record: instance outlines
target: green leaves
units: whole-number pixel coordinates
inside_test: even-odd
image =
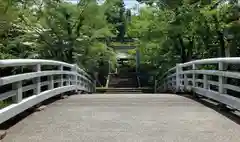
[[[113,30],[112,28],[112,32],[116,35],[119,40],[123,40],[123,39],[125,35],[127,30],[127,26],[126,26],[129,21],[128,22],[131,13],[127,12],[125,8],[124,1],[122,0],[106,0],[104,3],[105,13],[106,19],[108,22],[108,23],[112,24]]]
[[[107,48],[105,44],[97,42],[96,38],[103,37],[114,36],[112,32],[113,26],[106,19],[105,12],[106,14],[106,5],[98,5],[95,0],[81,1],[77,4],[68,3],[63,1],[55,0],[57,1],[49,0],[40,1],[34,0],[26,0],[22,1],[15,1],[9,5],[0,0],[0,47],[1,51],[0,56],[1,59],[12,58],[37,58],[58,60],[73,63],[77,63],[88,71],[92,73],[99,70],[100,68],[104,68],[104,66],[100,66],[100,62],[108,63],[108,60],[112,60],[113,64],[115,61],[115,53]],[[2,13],[6,7],[6,5],[8,10],[6,12]]]
[[[150,65],[160,72],[163,72],[177,63],[181,62],[185,62],[196,59],[216,57],[221,57],[225,55],[224,50],[226,48],[230,48],[235,50],[235,54],[231,55],[236,55],[238,47],[233,48],[233,45],[240,45],[240,42],[236,39],[240,37],[239,30],[240,21],[239,23],[239,5],[219,3],[215,1],[210,2],[208,1],[189,0],[173,1],[172,2],[159,0],[154,1],[148,0],[138,0],[149,5],[141,9],[139,15],[132,17],[132,21],[128,27],[129,27],[128,35],[138,37],[140,41],[141,55],[142,62],[142,67],[150,68],[146,64]],[[155,1],[158,6],[153,6]]]

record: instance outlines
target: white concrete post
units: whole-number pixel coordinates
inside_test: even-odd
[[[22,81],[18,81],[20,82],[13,83],[13,89],[17,90],[16,91],[16,96],[13,97],[13,101],[14,103],[18,103],[22,101],[23,96],[22,91]]]
[[[87,84],[85,79],[83,80],[84,86],[84,88],[87,89]]]
[[[184,74],[184,89],[187,90],[188,84],[188,79],[187,74]]]
[[[88,83],[86,79],[86,88],[88,91]]]
[[[180,90],[181,81],[180,83],[181,80],[180,74],[181,75],[180,73],[182,69],[181,65],[179,64],[177,64],[176,67],[176,87],[175,85],[176,89],[175,87],[177,93],[178,92],[180,91]]]
[[[91,82],[88,82],[88,86],[86,87],[88,87],[88,91],[91,92],[90,83]]]
[[[203,76],[203,88],[205,89],[209,89],[208,86],[208,78],[206,77],[208,77],[205,73]]]
[[[94,81],[93,90],[93,92],[96,92],[97,82],[96,78]]]
[[[196,87],[196,73],[195,75],[196,65],[194,63],[192,66],[193,73],[192,74],[192,87]]]
[[[63,78],[63,74],[60,75],[60,80],[59,87],[62,87],[63,85],[63,81],[64,83]],[[58,70],[63,71],[63,65],[59,65],[61,66],[58,66]]]
[[[72,83],[73,81],[73,85],[75,85],[75,89],[76,87],[75,92],[76,94],[78,90],[77,81],[78,77],[77,76],[78,74],[77,69],[77,65],[76,64],[72,67],[71,71],[74,72],[73,79]]]
[[[67,86],[70,85],[71,85],[71,80],[72,76],[71,75],[67,75],[67,84],[66,82]]]
[[[93,92],[92,84],[89,82],[89,91],[92,92]]]
[[[91,83],[89,80],[88,84],[89,92],[92,92]]]
[[[219,94],[223,94],[226,93],[226,89],[224,89],[223,85],[225,84],[225,80],[223,76],[219,76],[219,87],[218,88]],[[220,71],[224,71],[224,63],[223,62],[219,62],[218,65],[218,70]]]
[[[48,86],[48,90],[52,90],[54,87],[54,76],[52,75],[50,76],[48,76],[48,80],[49,82]]]
[[[80,80],[78,75],[77,77],[77,86],[81,85],[80,84]]]
[[[77,65],[74,65],[74,67],[72,67],[71,71],[74,72],[73,79],[73,85],[77,85],[77,73],[78,75],[77,70]]]
[[[79,86],[82,86],[82,78],[80,74],[79,79]]]
[[[82,82],[82,87],[85,88],[85,83],[83,78],[82,77],[81,84]]]
[[[35,81],[36,89],[34,90],[34,94],[37,95],[41,93],[41,77],[37,77]],[[41,64],[37,64],[36,67],[35,71],[37,72],[41,72]]]

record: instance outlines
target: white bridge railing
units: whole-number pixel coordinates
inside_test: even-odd
[[[27,109],[36,105],[47,99],[60,94],[71,91],[75,91],[76,94],[78,90],[90,93],[95,91],[95,83],[87,73],[81,69],[76,65],[69,64],[62,62],[55,61],[49,60],[27,59],[11,59],[9,60],[0,60],[0,101],[2,102],[6,101],[11,103],[9,105],[0,109],[0,124],[22,112]]]
[[[230,58],[217,58],[198,60],[176,65],[177,66],[171,69],[162,76],[162,78],[158,84],[157,89],[159,91],[188,92],[192,92],[202,96],[204,96],[233,108],[233,109],[240,110],[240,94],[239,96],[240,88],[240,58],[236,57]],[[235,68],[230,70],[227,67],[232,66],[230,67]]]

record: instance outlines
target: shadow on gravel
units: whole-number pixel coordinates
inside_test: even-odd
[[[201,98],[197,96],[185,94],[179,94],[177,95],[182,96],[186,98],[190,99],[203,105],[214,110],[220,114],[226,117],[234,122],[239,125],[240,125],[240,113],[237,111],[235,111],[225,106],[219,105],[219,103],[215,102],[212,100],[208,99],[204,97],[201,97]]]
[[[46,100],[39,105],[34,106],[26,110],[12,118],[1,124],[0,125],[0,130],[6,130],[10,128],[22,120],[31,115],[35,112],[36,112],[36,108],[38,108],[40,106],[46,106],[51,104],[58,100],[62,99],[62,96],[60,95],[56,95],[58,96],[55,96]],[[72,93],[66,93],[63,95],[68,95],[68,96]]]

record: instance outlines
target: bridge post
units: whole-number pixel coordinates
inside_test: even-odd
[[[66,76],[66,86],[72,85],[71,84],[71,83],[72,79],[71,81],[72,75],[68,74]],[[72,68],[70,68],[70,71],[72,71]]]
[[[48,76],[49,85],[48,86],[48,90],[50,90],[54,88],[54,76],[52,75],[50,76]]]
[[[207,90],[209,89],[208,86],[208,77],[205,73],[203,76],[203,88]]]
[[[38,77],[34,80],[36,87],[34,90],[34,94],[37,95],[41,93],[41,77]],[[41,64],[37,64],[35,68],[36,73],[37,72],[41,72]]]
[[[22,96],[23,98],[22,91],[22,81],[19,81],[13,84],[13,89],[16,89],[16,94],[13,98],[13,102],[16,103],[20,103],[18,102],[22,101]]]
[[[60,75],[60,80],[59,87],[62,87],[63,85],[63,74]],[[63,65],[59,65],[61,66],[58,66],[58,70],[63,71]]]
[[[181,64],[177,64],[176,67],[176,82],[175,91],[178,92],[180,91],[181,79],[181,75],[182,69]]]
[[[225,80],[226,81],[224,76],[219,76],[219,86],[218,90],[219,94],[225,94],[226,93],[226,89],[222,86],[225,84]],[[219,62],[218,65],[218,70],[220,71],[224,71],[224,63],[223,62]]]
[[[196,64],[192,64],[192,71],[193,69],[192,78],[192,86],[193,88],[196,87],[196,76],[195,72],[196,68]]]
[[[187,74],[183,74],[184,78],[184,89],[187,90],[189,89],[187,89],[188,87],[188,79]]]
[[[77,83],[77,77],[78,79],[77,74],[77,65],[76,64],[71,68],[71,72],[72,70],[74,72],[73,79],[73,85],[75,85],[76,89],[75,88],[75,92],[76,94],[78,90]]]
[[[0,60],[0,70],[6,71],[14,69],[15,71],[0,76],[0,85],[2,90],[0,92],[0,101],[4,101],[1,106],[0,117],[0,124],[1,124],[30,108],[34,107],[38,107],[46,100],[53,97],[58,96],[64,98],[63,95],[67,95],[69,91],[70,92],[74,92],[76,90],[91,92],[95,85],[93,84],[93,80],[89,74],[82,69],[75,65],[70,64],[63,62],[50,60],[34,59],[9,59],[5,60]],[[65,82],[69,83],[67,82],[70,81],[72,85],[65,85]],[[72,76],[71,80],[66,80],[65,78],[70,77],[68,76]],[[83,81],[80,83],[84,85],[79,86],[80,79]],[[48,66],[52,68],[44,68]],[[28,71],[30,67],[31,71]],[[57,85],[55,87],[55,81]],[[59,75],[61,77],[59,80]],[[57,79],[54,77],[57,76]],[[3,68],[7,68],[6,70]],[[25,71],[24,69],[28,69]],[[40,89],[43,88],[44,90]],[[7,101],[7,103],[4,102]]]
[[[67,75],[67,81],[66,85],[68,86],[71,85],[71,80],[72,76],[71,75]]]

